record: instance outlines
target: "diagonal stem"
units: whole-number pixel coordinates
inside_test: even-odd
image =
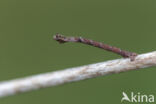
[[[82,80],[88,79],[96,77],[103,76],[111,74],[115,74],[123,72],[127,72],[127,71],[139,69],[149,67],[156,66],[156,51],[152,52],[139,55],[136,57],[135,61],[132,62],[126,59],[119,59],[113,60],[97,63],[86,65],[79,67],[68,68],[66,69],[53,72],[49,72],[40,74],[12,80],[8,81],[0,82],[0,97],[6,97],[4,96],[14,95],[20,93],[22,93],[35,90],[39,90],[41,88],[45,88],[60,85],[68,83],[75,82]]]
[[[110,51],[114,53],[118,54],[125,58],[130,58],[132,62],[133,61],[134,61],[136,56],[138,55],[136,53],[123,50],[122,50],[119,48],[111,46],[110,45],[95,41],[88,39],[87,39],[80,37],[66,37],[60,34],[56,34],[53,38],[55,38],[53,39],[59,42],[59,43],[72,42],[77,42],[90,45],[96,47],[101,48],[105,50]]]

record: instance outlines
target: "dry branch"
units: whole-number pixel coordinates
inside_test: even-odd
[[[87,65],[86,65],[79,67],[71,68],[59,71],[52,72],[36,75],[31,76],[3,82],[0,83],[0,97],[2,97],[16,94],[39,89],[42,88],[59,85],[66,83],[83,80],[85,79],[92,78],[100,76],[108,75],[109,74],[118,73],[126,71],[138,69],[147,67],[156,66],[156,51],[148,53],[139,55],[135,58],[135,61],[130,61],[130,59],[129,58],[123,59],[119,59],[103,62]]]

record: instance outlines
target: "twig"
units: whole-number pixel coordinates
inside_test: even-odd
[[[134,61],[130,61],[129,59],[118,59],[104,62],[87,65],[79,67],[71,68],[60,71],[46,73],[27,77],[3,82],[0,83],[0,97],[2,97],[12,95],[19,93],[27,92],[28,91],[37,90],[41,88],[45,88],[47,87],[59,85],[71,82],[78,81],[90,78],[99,77],[97,76],[102,76],[110,74],[118,73],[127,71],[132,70],[143,68],[147,67],[156,66],[156,51],[153,52],[144,54],[142,54],[137,56]]]
[[[101,48],[105,50],[110,51],[114,53],[118,54],[125,58],[130,58],[132,62],[133,61],[134,61],[136,56],[138,55],[136,53],[123,50],[122,50],[119,48],[111,46],[110,45],[99,42],[94,41],[90,39],[86,39],[81,37],[66,37],[60,34],[56,34],[53,38],[55,39],[53,40],[57,40],[59,43],[72,42],[77,42],[90,45],[96,47]]]

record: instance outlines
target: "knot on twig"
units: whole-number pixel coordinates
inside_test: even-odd
[[[130,58],[131,62],[132,60],[133,62],[138,54],[133,52],[125,51],[123,51],[122,49],[121,54],[124,58]]]

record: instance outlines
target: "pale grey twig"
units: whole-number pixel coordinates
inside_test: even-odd
[[[129,59],[119,59],[108,61],[98,63],[87,65],[82,66],[80,67],[70,68],[59,71],[52,72],[40,74],[38,75],[29,76],[24,78],[14,79],[16,80],[5,81],[0,83],[0,97],[2,97],[12,95],[19,93],[27,92],[28,91],[37,90],[41,88],[45,88],[47,87],[59,85],[71,82],[73,82],[95,77],[102,76],[110,74],[118,73],[127,71],[132,70],[143,68],[147,67],[156,66],[156,51],[144,54],[142,54],[137,56],[134,61],[130,61]]]

